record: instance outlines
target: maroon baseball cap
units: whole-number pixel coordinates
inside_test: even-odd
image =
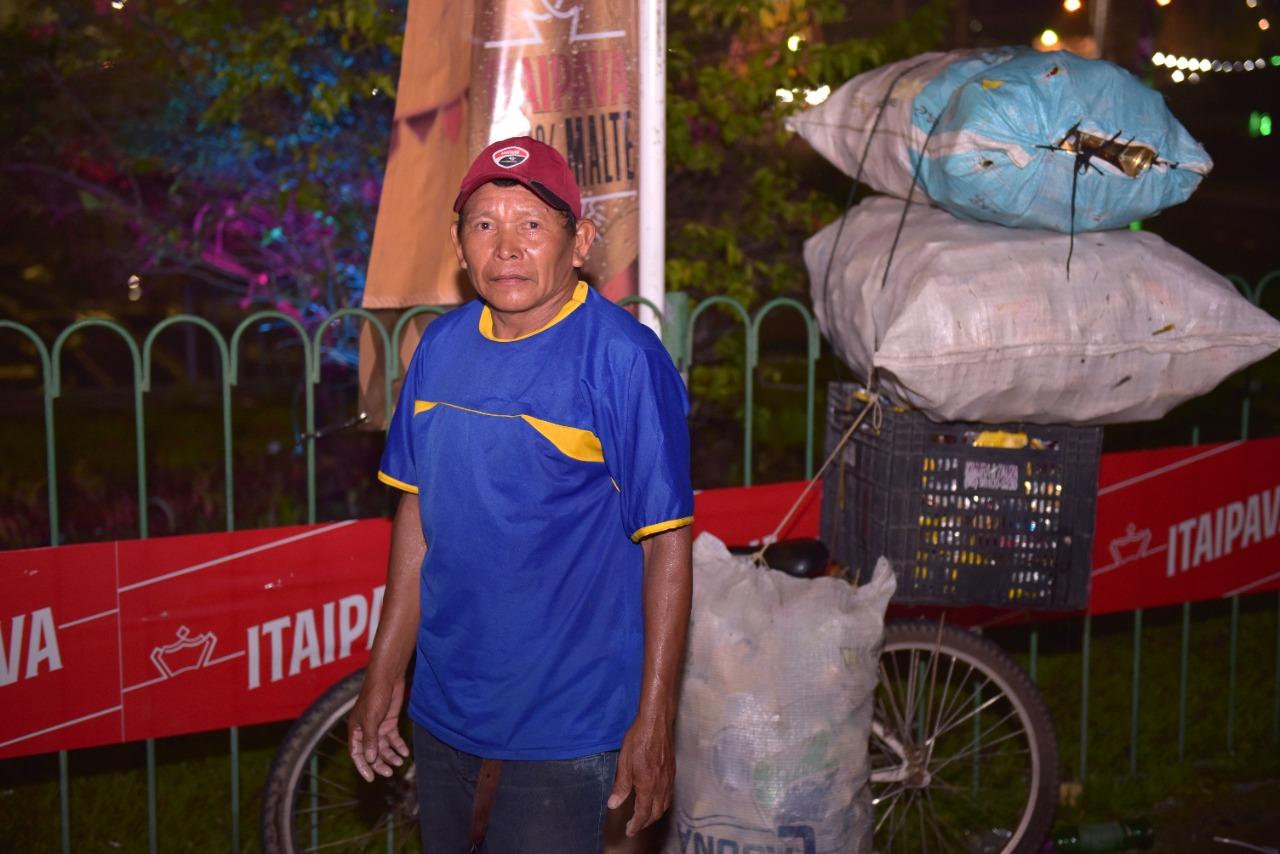
[[[527,136],[501,140],[490,144],[473,161],[461,184],[453,209],[460,213],[471,194],[481,186],[496,179],[509,179],[517,181],[536,194],[551,207],[571,212],[577,218],[581,218],[581,194],[573,173],[563,156],[554,148]]]

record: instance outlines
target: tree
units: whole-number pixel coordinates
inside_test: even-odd
[[[318,6],[289,0],[247,3],[230,0],[108,0],[31,3],[0,1],[0,48],[7,67],[0,79],[0,118],[6,128],[0,186],[8,200],[1,263],[35,286],[6,296],[0,309],[7,317],[28,318],[78,305],[123,313],[125,294],[168,309],[192,280],[233,297],[242,306],[267,305],[311,321],[359,298],[394,97],[394,76],[402,41],[404,3],[356,0]],[[140,276],[141,286],[125,290],[131,275]]]
[[[784,117],[806,106],[805,94],[832,90],[859,72],[936,47],[949,27],[949,1],[929,0],[912,15],[869,37],[844,36],[853,29],[850,4],[828,0],[673,0],[669,6],[667,239],[666,286],[701,297],[725,293],[751,309],[776,296],[790,296],[808,304],[808,278],[801,256],[802,241],[840,214],[852,184],[783,127]],[[696,438],[705,443],[739,428],[744,341],[735,318],[727,315],[698,322],[697,362],[690,378]],[[804,417],[794,397],[757,412],[758,437],[778,450],[777,458],[795,461],[797,444],[803,446]],[[705,453],[696,456],[715,459],[697,482],[741,479],[734,454]],[[775,385],[796,384],[804,364],[762,366],[762,380]]]

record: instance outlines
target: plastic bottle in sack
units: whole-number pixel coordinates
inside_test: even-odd
[[[1146,817],[1122,821],[1114,821],[1092,824],[1063,826],[1054,831],[1046,850],[1059,854],[1097,854],[1101,852],[1117,852],[1138,849],[1151,849],[1154,844],[1154,835],[1151,823]]]

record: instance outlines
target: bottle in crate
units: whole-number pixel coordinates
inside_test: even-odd
[[[971,605],[1066,610],[1084,607],[1088,596],[1101,428],[1027,424],[935,423],[918,412],[883,403],[879,419],[865,419],[825,475],[821,530],[837,563],[866,578],[881,554],[889,558],[899,579],[895,601],[912,604]],[[826,447],[829,453],[869,401],[865,390],[853,383],[831,383],[828,388]]]

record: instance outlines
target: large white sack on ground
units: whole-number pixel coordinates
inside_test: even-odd
[[[882,558],[869,583],[857,589],[836,578],[800,579],[753,566],[749,557],[734,557],[716,537],[703,533],[693,544],[694,587],[692,619],[676,729],[677,779],[664,854],[691,854],[696,851],[810,851],[858,854],[871,851],[872,818],[868,782],[868,746],[885,608],[895,588],[894,575]]]
[[[905,202],[876,196],[849,210],[832,258],[840,221],[831,223],[806,242],[804,252],[819,326],[839,356],[865,379],[874,366],[881,388],[895,401],[917,407],[936,420],[1097,424],[1157,419],[1180,403],[1209,391],[1230,374],[1280,349],[1280,322],[1241,297],[1231,283],[1152,233],[1123,230],[1076,235],[1069,280],[1065,271],[1069,237],[1059,233],[963,222],[934,207],[911,205],[884,287],[881,280]]]
[[[1045,53],[1023,47],[927,53],[860,74],[836,90],[823,104],[788,118],[788,125],[844,172],[854,177],[867,150],[863,181],[879,191],[905,198],[922,151],[917,198],[923,195],[958,216],[1015,227],[1044,228],[1083,231],[1120,227],[1186,200],[1213,165],[1207,153],[1169,111],[1161,95],[1123,69],[1104,61],[1086,59],[1064,51]],[[1078,174],[1075,150],[1083,147],[1098,152]],[[879,124],[866,147],[878,114]]]

